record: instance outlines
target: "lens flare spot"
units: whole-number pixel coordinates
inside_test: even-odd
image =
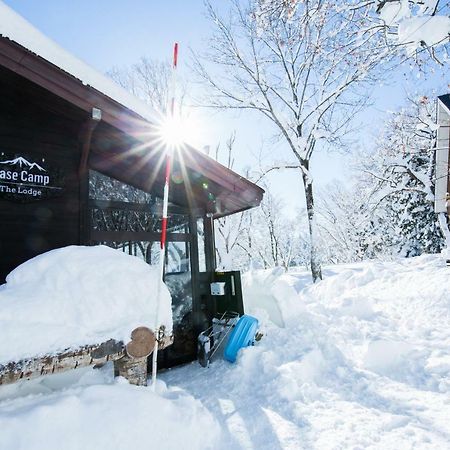
[[[172,175],[171,180],[172,178],[173,183],[178,184],[182,184],[184,180],[183,181],[183,176],[181,172],[182,171],[175,171]]]

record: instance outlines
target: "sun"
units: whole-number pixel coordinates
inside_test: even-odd
[[[179,148],[186,144],[197,147],[201,141],[201,123],[193,112],[190,112],[182,116],[178,114],[166,116],[160,125],[158,134],[162,142],[170,147]]]

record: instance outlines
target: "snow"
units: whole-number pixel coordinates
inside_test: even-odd
[[[396,1],[385,1],[380,11],[380,17],[388,27],[397,27],[395,34],[399,43],[405,45],[406,51],[410,56],[425,43],[428,46],[437,46],[448,41],[450,30],[450,19],[441,8],[437,8],[438,3],[437,0],[410,1],[406,0],[400,0]]]
[[[245,293],[245,309],[252,315],[259,318],[260,322],[265,322],[267,318],[276,325],[283,328],[291,315],[292,308],[298,310],[299,306],[297,301],[295,288],[291,285],[281,276],[284,272],[283,268],[279,267],[271,270],[262,270],[249,272],[243,276],[242,283],[242,287]]]
[[[410,11],[408,1],[403,0],[396,2],[386,2],[380,12],[380,16],[386,24],[387,26],[391,26],[397,23],[410,16]]]
[[[67,374],[0,388],[0,448],[11,450],[23,448],[57,450],[64,441],[64,448],[124,449],[152,447],[149,439],[154,439],[162,448],[267,449],[443,449],[449,447],[450,439],[450,294],[450,270],[440,254],[385,262],[377,261],[327,267],[324,280],[311,286],[309,271],[298,269],[287,272],[278,269],[251,272],[243,276],[246,311],[260,316],[264,333],[263,339],[240,353],[236,365],[219,359],[205,369],[194,363],[161,373],[156,395],[151,393],[151,388],[127,386],[122,380],[101,380],[95,369],[86,370],[81,378]]]
[[[405,19],[399,24],[398,31],[398,38],[400,43],[406,44],[407,51],[410,55],[420,46],[422,41],[431,46],[441,43],[449,37],[450,31],[450,18],[443,16],[424,16]]]
[[[176,388],[167,388],[161,381],[155,394],[150,388],[141,388],[130,385],[122,377],[115,381],[110,377],[111,367],[106,370],[79,370],[75,377],[72,373],[71,387],[62,391],[58,389],[58,383],[67,382],[67,376],[46,377],[45,383],[28,382],[30,386],[22,385],[24,397],[4,399],[0,408],[0,450],[61,450],[81,450],[158,448],[170,450],[180,449],[180,442],[190,443],[188,449],[214,449],[220,430],[211,415],[197,400]]]
[[[84,84],[92,87],[153,123],[159,123],[161,120],[161,114],[154,110],[147,104],[132,95],[111,80],[68,52],[43,34],[22,17],[0,0],[0,35],[6,37],[22,46],[82,81]]]
[[[186,368],[179,368],[162,375],[166,384],[180,386],[207,406],[221,426],[223,435],[220,449],[256,448],[261,449],[393,449],[406,448],[435,449],[448,448],[450,441],[450,403],[447,398],[450,391],[450,285],[449,270],[441,256],[434,255],[386,262],[371,262],[330,267],[324,271],[325,279],[315,285],[310,284],[308,271],[258,271],[244,275],[244,293],[247,312],[256,315],[263,321],[264,337],[257,345],[242,352],[235,367],[223,362],[213,363],[208,370],[199,369],[195,363]],[[257,301],[263,292],[262,303]]]
[[[0,287],[0,340],[3,344],[0,351],[0,364],[24,358],[53,353],[89,344],[96,344],[111,339],[129,342],[131,330],[139,326],[147,326],[152,329],[155,325],[156,295],[160,268],[150,266],[140,259],[105,246],[84,247],[70,246],[42,254],[20,265],[7,276],[6,283]],[[162,283],[159,316],[160,322],[169,332],[172,328],[171,298],[166,286]]]

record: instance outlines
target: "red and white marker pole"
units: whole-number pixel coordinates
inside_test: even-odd
[[[152,358],[152,390],[155,391],[156,385],[157,366],[158,340],[158,331],[160,326],[159,321],[160,298],[161,290],[161,286],[163,282],[166,251],[167,228],[168,216],[169,192],[173,152],[172,144],[169,144],[168,148],[166,148],[166,156],[165,179],[163,198],[163,209],[161,230],[160,259],[160,276],[157,291],[157,306],[155,318],[155,326],[156,340]],[[173,122],[175,111],[175,77],[178,59],[178,43],[175,43],[173,53],[172,80],[172,94],[170,102],[170,109],[169,113]]]
[[[165,180],[163,202],[162,232],[161,237],[161,251],[164,252],[166,241],[167,228],[168,212],[168,199],[170,180],[172,162],[173,152],[173,148],[168,148],[166,152],[166,159]],[[177,67],[178,55],[178,43],[175,43],[174,46],[173,56],[172,79],[172,94],[170,104],[170,113],[172,121],[174,121],[175,107],[175,76]],[[165,255],[162,252],[161,256]]]

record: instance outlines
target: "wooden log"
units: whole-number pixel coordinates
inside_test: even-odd
[[[134,385],[141,386],[147,386],[147,357],[136,358],[126,355],[118,360],[114,362],[115,375],[121,376],[127,379],[129,383]]]
[[[44,375],[56,373],[87,366],[102,364],[122,358],[125,354],[125,349],[122,342],[111,339],[103,343],[94,345],[89,345],[73,350],[66,350],[58,354],[26,359],[15,362],[11,362],[5,365],[0,365],[0,385],[13,383],[23,379],[32,379]]]
[[[27,380],[37,378],[43,375],[58,373],[82,367],[93,365],[102,365],[109,361],[116,361],[126,356],[127,352],[126,347],[122,341],[117,341],[112,339],[100,344],[88,345],[75,349],[68,349],[57,354],[43,356],[23,359],[19,361],[13,361],[3,365],[0,364],[0,386],[16,382],[20,380]],[[159,345],[162,350],[173,343],[173,336],[164,336],[159,340]],[[132,346],[130,351],[134,354],[140,354],[137,351],[143,347],[136,345],[137,349],[135,353]]]
[[[128,380],[130,384],[141,386],[147,386],[147,358],[152,352],[155,346],[156,339],[154,334],[148,327],[137,327],[131,334],[131,340],[126,346],[126,355],[120,359],[114,362],[115,374],[119,376],[122,376]]]

